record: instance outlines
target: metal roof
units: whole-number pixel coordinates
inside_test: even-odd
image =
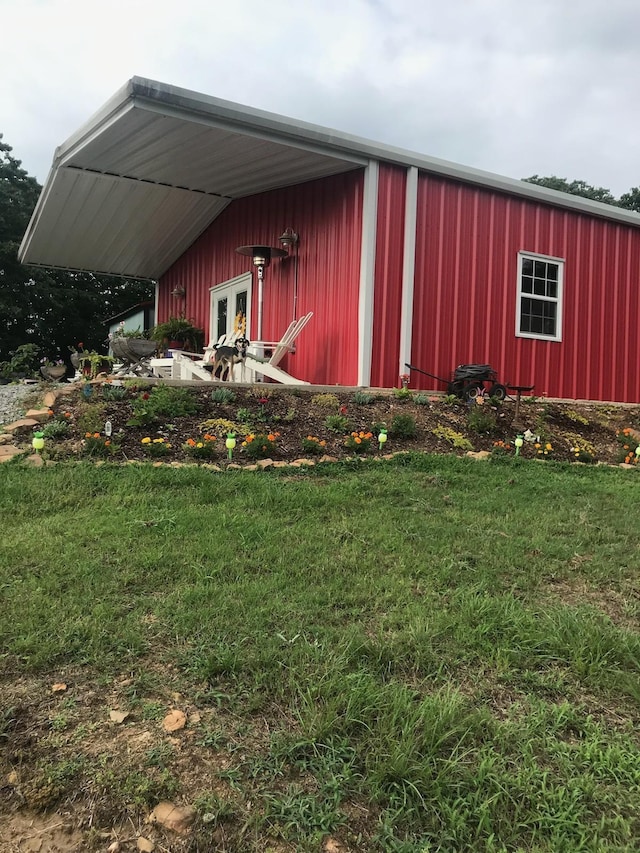
[[[20,248],[19,259],[28,264],[158,279],[233,199],[362,167],[372,159],[422,170],[639,227],[640,215],[629,211],[324,128],[135,76],[55,152],[53,164]]]

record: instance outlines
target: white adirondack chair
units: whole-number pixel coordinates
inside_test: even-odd
[[[294,352],[296,339],[314,315],[312,311],[291,323],[279,341],[252,341],[245,362],[245,376],[242,375],[242,365],[236,365],[231,378],[235,381],[257,381],[256,376],[265,377],[284,384],[310,384],[296,378],[277,366],[288,352]],[[220,336],[215,345],[208,346],[202,355],[172,350],[172,358],[151,360],[151,366],[157,374],[166,378],[217,381],[210,372],[205,369],[204,364],[210,364],[216,346],[233,344],[239,333]],[[265,358],[262,354],[266,351],[271,351],[270,356]]]

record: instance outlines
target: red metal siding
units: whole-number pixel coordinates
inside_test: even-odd
[[[286,357],[281,366],[299,378],[318,384],[356,385],[358,356],[358,306],[362,217],[363,170],[347,173],[234,201],[160,280],[158,310],[160,319],[182,312],[209,331],[209,288],[240,275],[251,268],[250,260],[237,254],[235,248],[242,245],[257,244],[279,246],[278,237],[287,226],[300,234],[299,253],[297,317],[313,310],[314,317],[298,338],[296,354]],[[273,263],[265,272],[263,316],[263,336],[265,340],[278,339],[293,319],[295,263],[292,257]],[[253,337],[257,313],[257,282],[254,277],[252,309]],[[186,290],[186,302],[171,296],[172,289],[180,283]]]
[[[640,264],[640,230],[433,176],[420,175],[419,186],[412,357],[414,365],[445,378],[458,363],[492,363],[503,381],[518,384],[535,384],[536,393],[559,397],[640,402],[640,347],[636,331],[640,317],[637,281]],[[563,340],[559,342],[524,339],[515,336],[517,260],[519,250],[564,258]],[[413,386],[443,389],[442,385],[417,374],[411,378]]]
[[[377,387],[395,387],[398,383],[399,339],[400,331],[402,286],[405,213],[406,169],[380,164],[379,176],[374,293],[374,322],[371,375],[371,385]]]

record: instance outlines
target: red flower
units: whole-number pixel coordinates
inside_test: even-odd
[[[339,411],[341,415],[346,415],[347,413],[347,406],[345,405],[341,405]]]
[[[144,400],[148,400],[150,396],[151,395],[147,392],[144,392],[142,395],[142,399]]]

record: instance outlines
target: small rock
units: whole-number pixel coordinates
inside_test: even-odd
[[[107,853],[119,853],[122,849],[122,847],[119,841],[114,841],[107,849]]]
[[[165,731],[170,732],[177,731],[184,728],[186,724],[186,716],[182,711],[173,709],[163,720],[163,727]]]
[[[0,445],[0,463],[8,461],[17,455],[21,454],[23,451],[13,445],[8,445]]]
[[[327,463],[337,462],[338,461],[337,457],[330,456],[330,455],[325,454],[320,457],[318,461],[320,462]]]
[[[152,853],[155,849],[155,844],[150,840],[142,836],[137,839],[137,849],[146,853]]]
[[[42,409],[31,409],[26,412],[25,417],[27,419],[31,419],[39,423],[45,423],[49,420],[51,416],[49,412],[49,407]]]
[[[67,683],[59,682],[52,685],[51,690],[54,693],[58,693],[66,691],[68,687]]]
[[[109,716],[110,720],[114,723],[118,724],[122,724],[130,716],[129,712],[122,711],[115,709],[110,711]]]
[[[41,455],[37,453],[33,453],[26,457],[25,462],[35,467],[42,467],[45,463]]]
[[[179,834],[184,834],[188,832],[190,826],[195,818],[196,812],[191,806],[180,807],[166,801],[158,804],[154,809],[149,817],[149,821],[153,823],[157,823],[166,828]]]
[[[467,451],[466,456],[478,460],[484,460],[488,459],[492,454],[488,451],[480,451],[476,452],[472,451]]]
[[[257,467],[261,469],[265,469],[273,466],[274,462],[270,457],[265,459],[261,459],[256,462]]]

